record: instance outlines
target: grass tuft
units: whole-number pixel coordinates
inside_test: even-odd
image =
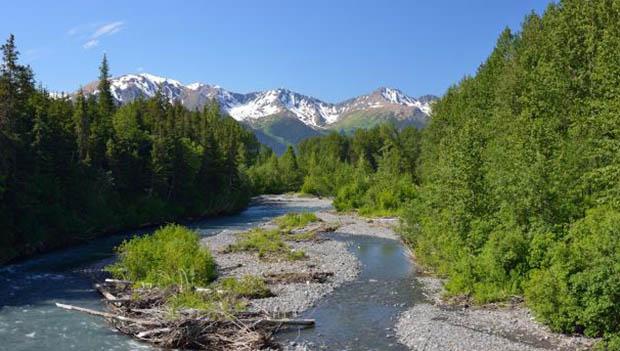
[[[269,289],[264,279],[256,276],[246,275],[239,279],[234,277],[223,278],[215,284],[217,290],[223,291],[227,294],[230,294],[238,298],[247,298],[251,299],[262,298],[273,296],[273,294]]]
[[[314,213],[308,212],[303,212],[299,213],[289,213],[283,216],[276,218],[275,221],[276,223],[282,231],[290,231],[296,229],[305,227],[308,224],[314,222],[319,221],[319,219]]]
[[[240,237],[236,243],[232,244],[227,248],[228,252],[239,252],[243,251],[250,252],[257,252],[259,257],[264,259],[275,258],[281,258],[287,260],[299,260],[306,257],[302,250],[295,250],[285,243],[280,232],[277,230],[266,230],[261,228],[257,228],[241,234]]]

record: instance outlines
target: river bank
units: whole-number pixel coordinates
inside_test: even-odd
[[[519,305],[508,308],[468,308],[449,306],[441,298],[442,283],[439,279],[422,275],[395,231],[398,221],[391,219],[367,219],[354,215],[333,212],[330,200],[287,195],[258,197],[247,210],[235,216],[205,219],[188,225],[200,233],[203,243],[211,248],[223,276],[241,276],[247,274],[333,272],[322,282],[268,283],[276,296],[252,301],[250,308],[316,320],[315,328],[280,333],[275,337],[286,349],[309,350],[321,349],[334,350],[573,350],[587,349],[593,340],[582,338],[573,338],[551,333],[543,326],[533,321],[526,309]],[[54,306],[55,302],[77,305],[95,309],[102,309],[101,297],[92,289],[92,274],[114,259],[112,248],[128,236],[120,235],[94,240],[86,245],[44,255],[0,270],[0,336],[9,350],[29,350],[44,347],[54,351],[70,349],[109,350],[154,349],[117,332],[99,318],[60,310]],[[292,247],[307,253],[308,258],[298,261],[276,262],[261,262],[253,255],[245,253],[224,253],[223,248],[234,240],[235,234],[257,227],[269,228],[274,218],[290,212],[314,212],[325,224],[333,225],[335,230],[320,235],[321,240],[288,242]]]
[[[445,301],[442,297],[443,281],[439,278],[428,276],[418,276],[416,279],[424,291],[425,301],[410,308],[399,317],[396,327],[396,331],[399,341],[413,350],[508,350],[513,351],[556,350],[571,351],[591,349],[596,340],[578,336],[572,336],[555,333],[545,326],[537,322],[521,300],[516,299],[513,303],[502,305],[470,306],[466,304],[456,305]]]
[[[473,307],[465,304],[455,305],[442,299],[443,280],[419,273],[423,271],[417,267],[413,256],[408,254],[407,261],[415,272],[409,278],[408,287],[412,292],[411,299],[406,305],[398,300],[395,304],[400,305],[398,316],[390,322],[393,325],[382,330],[374,337],[388,340],[379,347],[399,349],[399,343],[411,350],[566,350],[566,351],[589,350],[596,340],[578,336],[569,336],[552,332],[549,328],[537,322],[521,300],[517,299],[512,304]],[[342,297],[342,291],[355,286],[355,289],[375,290],[376,278],[360,279],[368,268],[365,262],[361,262],[359,253],[350,249],[354,238],[367,237],[396,242],[402,247],[399,235],[395,232],[399,221],[395,219],[364,219],[354,214],[341,214],[333,211],[321,211],[315,214],[324,222],[338,227],[334,232],[323,235],[330,241],[314,243],[295,244],[295,247],[310,252],[312,262],[324,262],[320,269],[333,270],[336,278],[328,284],[288,284],[274,287],[277,297],[256,301],[256,307],[274,312],[287,312],[306,317],[330,317],[316,312],[316,306],[309,313],[307,309],[316,305],[320,311],[321,305],[352,300]],[[294,271],[298,269],[305,273],[308,269],[304,264],[288,265],[287,267],[255,264],[254,261],[247,266],[230,272],[233,275],[278,271]],[[314,346],[320,345],[321,338],[312,337],[320,333],[311,330],[300,333],[293,343],[302,349],[313,349]],[[220,242],[225,245],[235,233],[224,233],[207,239],[210,243]],[[216,256],[225,265],[237,264],[244,261],[244,257]],[[363,309],[365,301],[361,300],[361,296],[378,297],[369,293],[368,295],[360,295],[360,300],[353,302]],[[355,349],[374,349],[368,345],[352,344]],[[404,293],[395,288],[388,292],[396,295]],[[322,345],[330,350],[337,345]],[[319,327],[324,322],[317,318]],[[349,247],[349,254],[346,252],[347,242]],[[407,263],[399,262],[399,265],[407,265]],[[273,224],[265,224],[265,228]],[[352,337],[359,338],[359,334]],[[314,263],[308,265],[314,267]]]

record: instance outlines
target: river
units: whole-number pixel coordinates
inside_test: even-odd
[[[98,309],[103,307],[99,296],[92,287],[92,274],[113,260],[113,247],[131,235],[127,232],[94,240],[87,244],[51,253],[0,269],[0,350],[139,350],[152,348],[115,331],[100,318],[58,309],[53,304],[58,302]],[[322,300],[313,308],[305,312],[303,316],[317,319],[316,328],[280,334],[277,339],[288,344],[305,340],[329,350],[405,350],[403,346],[397,343],[392,329],[399,314],[423,295],[414,287],[413,270],[405,251],[398,241],[368,236],[335,235],[336,240],[346,241],[350,250],[360,259],[362,270],[356,280],[344,285]],[[225,229],[234,230],[246,229],[288,212],[327,210],[326,206],[317,206],[301,200],[286,201],[263,201],[255,203],[237,215],[196,221],[188,225],[205,237]]]

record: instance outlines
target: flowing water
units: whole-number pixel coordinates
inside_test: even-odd
[[[393,330],[400,312],[410,307],[413,303],[424,299],[421,291],[415,283],[414,271],[406,251],[399,241],[369,236],[336,235],[336,239],[346,241],[350,250],[358,257],[362,265],[360,274],[355,280],[340,287],[319,302],[316,306],[303,314],[303,318],[314,318],[317,324],[315,328],[288,331],[279,335],[277,339],[290,344],[298,343],[305,344],[310,343],[319,349],[332,350],[408,350],[405,346],[397,342]]]
[[[102,309],[100,297],[92,287],[92,274],[113,260],[113,247],[128,237],[129,232],[117,235],[96,239],[87,244],[48,254],[0,269],[0,350],[136,350],[152,348],[119,333],[107,326],[102,318],[61,310],[54,306],[55,301],[96,309]],[[349,248],[361,259],[362,269],[360,276],[353,282],[346,284],[324,299],[314,308],[304,314],[309,318],[316,318],[318,323],[315,329],[289,332],[278,338],[288,343],[304,339],[331,350],[399,350],[403,347],[396,343],[391,331],[398,313],[406,308],[421,295],[413,288],[413,271],[401,245],[396,241],[371,237],[353,236],[342,236],[337,239],[349,242]],[[204,235],[212,235],[224,229],[242,230],[288,212],[297,211],[314,211],[327,209],[327,205],[317,206],[314,202],[296,201],[264,201],[253,205],[238,215],[198,221],[189,225]]]

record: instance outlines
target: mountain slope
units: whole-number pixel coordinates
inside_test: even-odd
[[[144,73],[124,75],[110,79],[112,94],[119,104],[127,103],[141,97],[152,97],[159,91],[171,101],[177,101],[190,109],[201,109],[208,101],[215,100],[226,113],[255,130],[259,140],[278,151],[283,150],[288,144],[294,144],[307,137],[326,133],[332,130],[350,132],[358,128],[367,128],[385,122],[390,122],[400,126],[411,125],[421,127],[425,125],[430,115],[432,103],[437,98],[429,95],[417,99],[406,95],[399,90],[391,88],[380,88],[366,95],[359,96],[336,104],[330,103],[285,89],[275,89],[244,94],[232,92],[215,85],[196,83],[185,85],[175,80]],[[97,94],[96,81],[84,87],[87,93]]]

